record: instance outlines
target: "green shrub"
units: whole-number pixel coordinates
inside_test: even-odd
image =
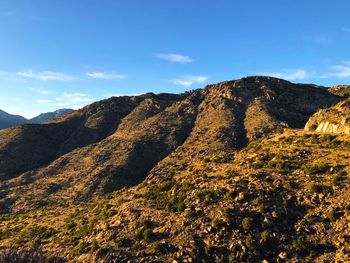
[[[138,240],[143,240],[147,242],[150,242],[154,236],[153,230],[152,229],[151,222],[148,220],[143,220],[136,222],[136,226],[139,228],[135,231],[134,238]]]
[[[332,222],[336,221],[336,214],[334,209],[330,209],[327,213],[326,215],[328,219]]]
[[[153,230],[148,228],[144,230],[143,233],[143,238],[146,242],[150,242],[152,239],[154,235],[153,231],[151,231]]]
[[[350,204],[348,204],[344,207],[346,208],[344,209],[346,213],[350,213]]]
[[[226,197],[229,198],[235,198],[237,196],[237,192],[233,190],[229,190],[226,194]]]
[[[252,235],[250,234],[248,234],[245,239],[245,244],[248,249],[253,250],[254,248],[254,239]]]
[[[84,241],[82,242],[80,242],[77,247],[76,249],[76,253],[77,255],[81,255],[81,254],[85,253],[88,246],[88,244]]]
[[[265,244],[269,242],[271,238],[272,235],[271,235],[270,231],[266,230],[264,230],[261,234],[261,242]]]
[[[167,181],[162,183],[160,187],[156,185],[151,185],[149,189],[143,196],[145,198],[153,202],[157,209],[163,209],[170,212],[182,212],[186,207],[185,200],[188,192],[194,189],[192,184],[188,182],[178,183],[171,181]]]
[[[266,213],[268,210],[267,206],[264,204],[260,204],[258,208],[260,213]]]
[[[294,250],[298,252],[302,252],[306,250],[307,248],[307,244],[304,240],[304,239],[300,237],[295,240],[293,240],[292,245]]]
[[[94,242],[91,244],[90,252],[92,253],[98,250],[99,248],[99,246],[97,242],[96,241],[92,241]]]
[[[284,132],[284,128],[282,127],[277,127],[275,131],[277,132],[275,133],[282,134]]]
[[[305,172],[306,173],[310,175],[321,174],[323,174],[329,171],[329,166],[325,165],[303,165],[302,168]]]
[[[342,181],[343,177],[341,174],[336,174],[336,175],[332,177],[332,183],[335,184],[336,184]]]
[[[251,229],[253,223],[253,219],[249,217],[244,217],[246,218],[243,218],[242,222],[242,226],[244,230],[248,230]]]
[[[41,240],[47,239],[49,238],[57,232],[55,229],[43,226],[33,226],[33,227],[23,230],[18,236],[15,242],[21,244],[29,241],[40,242],[41,242]]]
[[[0,240],[5,239],[11,236],[12,234],[10,229],[6,228],[1,228],[0,231]]]
[[[311,182],[306,185],[306,189],[313,193],[317,193],[321,191],[322,189],[323,188],[319,185],[313,182]]]

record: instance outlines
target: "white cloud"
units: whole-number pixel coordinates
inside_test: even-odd
[[[91,78],[97,79],[110,80],[118,80],[126,78],[125,76],[121,74],[117,74],[102,72],[87,72],[86,75],[87,76]]]
[[[35,93],[37,93],[43,95],[47,95],[52,93],[52,91],[40,88],[29,88],[29,90]]]
[[[283,79],[290,80],[300,80],[308,78],[313,75],[313,74],[301,69],[297,69],[299,70],[283,70],[279,72],[263,72],[257,73],[260,75],[269,76]]]
[[[70,102],[79,103],[86,103],[94,101],[86,96],[88,95],[81,93],[64,93],[62,97]]]
[[[49,104],[53,102],[52,100],[46,99],[38,99],[40,100],[36,100],[37,104]]]
[[[64,73],[58,72],[48,71],[44,71],[35,73],[31,70],[25,70],[27,71],[17,72],[16,75],[17,76],[21,78],[26,78],[39,80],[44,81],[52,80],[67,81],[72,80],[75,78],[71,76]]]
[[[180,54],[171,53],[165,54],[160,54],[160,53],[155,55],[156,57],[156,58],[164,60],[175,63],[179,63],[183,64],[190,63],[194,60],[188,56],[187,56]]]
[[[209,77],[204,76],[192,76],[188,75],[177,79],[174,79],[173,82],[174,84],[188,87],[194,84],[201,84],[205,82],[208,78]]]
[[[95,100],[91,98],[86,94],[82,93],[63,93],[62,95],[53,99],[40,99],[35,102],[38,104],[45,105],[56,108],[68,108],[77,109],[81,108],[86,105],[91,103]]]
[[[343,78],[345,78],[350,77],[350,62],[345,62],[345,65],[335,65],[331,67],[332,71],[329,75],[338,77]]]

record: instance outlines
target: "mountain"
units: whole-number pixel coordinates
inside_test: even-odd
[[[29,120],[30,124],[31,123],[41,124],[52,120],[68,114],[72,112],[74,110],[70,109],[60,109],[53,112],[43,113]]]
[[[13,115],[9,114],[4,111],[0,110],[0,129],[3,129],[8,128],[13,126],[27,123],[27,119],[24,118],[24,117],[17,115]]]
[[[249,77],[236,80],[223,82],[181,94],[157,94],[149,93],[139,96],[114,97],[92,104],[46,124],[29,124],[0,131],[0,199],[1,216],[0,247],[15,247],[16,252],[3,250],[5,256],[42,245],[43,257],[60,256],[62,260],[88,262],[137,262],[174,262],[286,262],[332,262],[349,260],[347,243],[350,232],[348,227],[350,209],[349,198],[349,176],[350,139],[343,134],[331,136],[313,131],[303,131],[306,123],[323,110],[343,102],[344,98],[334,94],[324,87],[304,84],[296,84],[270,77]]]
[[[16,126],[16,125],[29,124],[39,124],[54,120],[54,119],[59,118],[72,112],[74,110],[68,109],[60,109],[53,112],[43,113],[29,120],[21,116],[17,115],[12,115],[0,110],[0,130]]]

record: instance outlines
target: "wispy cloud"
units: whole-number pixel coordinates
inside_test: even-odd
[[[87,77],[96,79],[111,80],[120,80],[125,78],[127,77],[121,74],[117,74],[104,72],[87,72],[86,75]]]
[[[95,100],[91,98],[86,94],[82,93],[63,93],[62,95],[56,98],[52,99],[40,99],[36,100],[36,103],[41,105],[45,105],[57,108],[68,108],[77,109],[81,108],[86,105],[91,103]]]
[[[108,93],[106,94],[105,94],[101,97],[104,98],[118,97],[125,96],[138,96],[144,94],[142,93]]]
[[[32,79],[44,81],[54,80],[65,81],[73,80],[75,78],[71,76],[64,73],[58,72],[48,71],[36,72],[36,73],[31,70],[25,70],[27,71],[17,72],[15,75],[21,78],[30,79]]]
[[[345,78],[350,77],[350,62],[346,62],[342,65],[335,65],[331,67],[332,72],[328,75],[342,78]]]
[[[75,102],[81,103],[86,102],[90,102],[93,100],[89,98],[88,99],[87,94],[79,93],[64,93],[63,96],[63,98],[71,102],[77,103]]]
[[[156,57],[156,58],[167,61],[175,63],[178,63],[185,64],[193,62],[193,59],[188,56],[180,54],[173,53],[163,54],[159,53],[155,55]]]
[[[257,73],[260,75],[269,76],[283,79],[290,80],[301,80],[306,79],[312,76],[313,74],[304,70],[300,69],[296,69],[298,70],[284,70],[276,72],[263,72]]]
[[[350,33],[350,27],[343,27],[342,30],[343,31],[347,33]]]
[[[53,102],[53,100],[45,99],[39,99],[35,101],[38,103],[36,104],[49,104]]]
[[[39,88],[29,88],[29,90],[35,93],[43,95],[48,95],[52,93],[52,91],[50,90]]]
[[[183,76],[180,78],[175,79],[174,78],[173,83],[177,85],[186,86],[188,87],[193,85],[194,84],[201,84],[205,82],[208,78],[207,76],[196,76],[186,75],[188,76]]]

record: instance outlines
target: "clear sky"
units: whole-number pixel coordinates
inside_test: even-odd
[[[249,75],[270,75],[288,79],[294,82],[315,83],[329,86],[335,84],[350,84],[350,0],[246,0],[242,1],[226,0],[48,0],[0,0],[0,109],[27,117],[61,108],[76,108],[113,95],[126,95],[150,92],[169,92],[176,93],[205,86],[210,83],[234,79]]]

